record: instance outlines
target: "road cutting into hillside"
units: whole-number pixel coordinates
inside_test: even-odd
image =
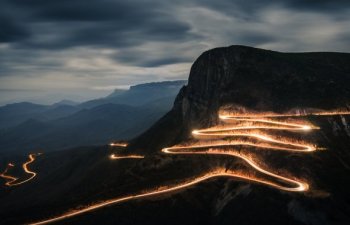
[[[37,174],[37,173],[29,169],[29,165],[33,163],[38,155],[40,155],[40,153],[36,153],[38,154],[29,154],[28,159],[28,161],[27,161],[22,164],[22,167],[23,171],[30,177],[23,179],[25,180],[20,181],[20,178],[9,175],[9,170],[16,166],[12,163],[8,163],[8,164],[4,172],[0,174],[0,177],[4,178],[6,181],[5,185],[10,187],[13,186],[17,186],[26,183],[34,178]]]
[[[92,204],[84,208],[70,211],[59,216],[37,222],[31,224],[35,225],[52,223],[97,210],[104,207],[132,200],[148,198],[159,195],[176,192],[187,188],[210,179],[222,177],[231,178],[264,185],[283,191],[294,192],[305,192],[309,190],[309,185],[306,181],[281,175],[276,171],[271,171],[258,164],[268,164],[268,162],[260,163],[261,162],[240,150],[246,147],[252,148],[256,151],[274,151],[276,150],[295,153],[310,154],[318,149],[316,145],[291,138],[281,137],[269,132],[273,130],[277,131],[308,132],[319,128],[310,124],[303,120],[294,122],[287,120],[288,117],[303,117],[306,115],[262,114],[251,114],[243,115],[224,112],[219,114],[219,119],[225,124],[220,126],[198,130],[193,130],[192,134],[195,139],[197,139],[197,143],[185,143],[175,146],[165,148],[161,149],[164,154],[181,155],[219,155],[238,158],[251,169],[265,176],[267,178],[261,178],[245,173],[235,171],[225,168],[214,169],[207,173],[182,181],[178,181],[176,184],[163,186],[142,192],[114,198]],[[136,155],[131,155],[125,156],[114,153],[110,156],[111,160],[127,158],[133,158],[142,159],[144,156]],[[348,113],[323,112],[319,114],[311,114],[318,116],[331,116]],[[124,147],[128,147],[126,143],[112,143],[111,146]]]

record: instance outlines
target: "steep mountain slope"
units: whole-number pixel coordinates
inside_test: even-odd
[[[181,90],[175,102],[174,108],[150,129],[132,141],[128,151],[145,152],[152,154],[167,146],[178,144],[192,138],[190,132],[194,129],[210,127],[218,123],[218,113],[221,106],[229,105],[238,112],[243,113],[247,110],[262,112],[290,113],[295,114],[316,111],[339,109],[346,111],[350,111],[350,54],[342,53],[281,53],[241,46],[232,46],[225,48],[219,48],[203,53],[192,66],[188,85]],[[301,155],[294,153],[254,150],[259,152],[258,160],[269,164],[264,166],[286,174],[307,180],[311,186],[309,191],[304,194],[292,194],[270,191],[254,185],[241,185],[235,186],[229,181],[220,188],[209,187],[202,195],[213,195],[213,193],[221,193],[208,203],[204,197],[199,197],[212,211],[205,224],[348,224],[350,220],[350,201],[349,197],[350,179],[348,175],[350,167],[350,154],[348,148],[350,144],[350,115],[337,115],[335,116],[307,116],[303,118],[320,127],[319,131],[299,136],[300,140],[305,139],[327,150],[317,151],[313,154]],[[235,163],[237,159],[232,159],[231,163],[225,164],[226,168]],[[197,217],[205,218],[206,213],[197,213]],[[296,135],[292,133],[284,133],[290,137]],[[197,224],[192,218],[188,218],[192,223]]]
[[[350,54],[344,53],[283,53],[242,46],[233,46],[224,48],[218,48],[205,52],[196,60],[191,69],[188,85],[182,89],[176,99],[173,109],[158,122],[148,131],[133,141],[129,148],[145,151],[157,151],[163,147],[175,144],[189,136],[192,129],[210,126],[218,121],[218,112],[220,107],[231,104],[245,107],[252,110],[264,111],[285,112],[289,110],[313,108],[323,109],[350,108]],[[163,135],[160,143],[158,135]]]

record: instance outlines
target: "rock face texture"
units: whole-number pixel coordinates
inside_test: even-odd
[[[177,97],[172,110],[149,130],[134,140],[130,146],[133,149],[151,152],[156,152],[162,147],[175,144],[189,136],[191,130],[195,128],[204,127],[214,124],[217,120],[217,113],[220,107],[230,104],[239,105],[253,110],[264,111],[285,112],[291,110],[310,108],[323,109],[350,108],[350,53],[283,53],[242,46],[232,46],[213,49],[203,53],[194,63],[191,69],[187,86],[183,87]]]
[[[182,88],[175,101],[173,109],[146,132],[134,140],[130,145],[129,150],[142,152],[151,156],[159,152],[161,148],[182,143],[192,137],[190,132],[194,129],[210,127],[218,122],[218,111],[222,106],[231,105],[256,111],[293,112],[304,110],[328,110],[335,109],[350,110],[350,54],[344,53],[282,53],[241,46],[232,46],[210,50],[204,53],[196,60],[191,69],[188,84]],[[310,133],[301,134],[299,137],[326,149],[325,151],[317,151],[311,154],[302,154],[256,150],[263,162],[268,162],[270,168],[277,168],[276,170],[308,181],[311,190],[302,194],[285,193],[252,184],[240,184],[235,181],[226,180],[224,184],[216,182],[217,187],[210,187],[203,183],[201,196],[214,196],[207,202],[205,197],[196,198],[206,209],[210,208],[211,212],[195,213],[196,218],[207,218],[200,222],[189,219],[193,224],[308,224],[316,225],[350,224],[350,201],[349,197],[350,183],[350,130],[349,126],[350,115],[335,116],[309,116],[304,118],[321,129]],[[197,168],[199,162],[193,157],[189,159],[193,168]],[[237,162],[236,158],[224,165],[229,167]],[[177,167],[179,173],[186,174],[185,168]],[[186,211],[193,208],[186,204],[182,208]],[[287,135],[298,135],[290,131]],[[216,165],[212,162],[208,161],[207,164]],[[195,202],[189,196],[189,202]],[[194,209],[201,209],[198,205]]]

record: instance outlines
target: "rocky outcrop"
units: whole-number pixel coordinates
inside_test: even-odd
[[[249,108],[253,110],[283,112],[298,108],[310,108],[331,109],[341,107],[350,107],[350,54],[344,53],[283,53],[242,46],[232,46],[213,49],[203,53],[194,63],[189,76],[188,85],[183,87],[177,97],[172,110],[149,130],[131,142],[130,148],[142,151],[156,152],[162,147],[172,145],[187,137],[192,129],[211,125],[217,122],[217,113],[220,107],[229,104],[233,104]]]

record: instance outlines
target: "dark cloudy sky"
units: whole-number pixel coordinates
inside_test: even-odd
[[[152,81],[187,79],[191,64],[201,52],[214,47],[241,44],[281,51],[350,51],[350,0],[344,0],[185,0],[31,0],[0,0],[0,104],[24,100],[32,100],[38,102],[56,101],[63,98],[82,100],[104,95],[116,88],[122,88],[134,84]]]

